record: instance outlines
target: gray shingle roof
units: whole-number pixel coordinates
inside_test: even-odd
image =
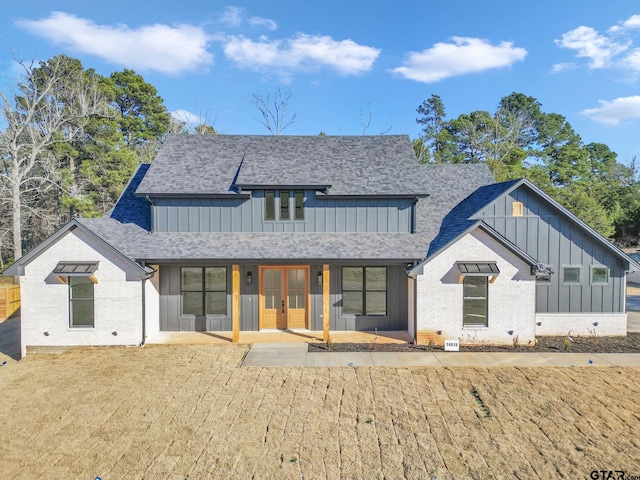
[[[83,221],[132,257],[138,259],[193,259],[197,258],[254,259],[393,259],[420,260],[426,255],[431,241],[438,236],[444,218],[455,206],[481,186],[493,183],[493,179],[486,165],[418,165],[407,136],[371,137],[327,137],[195,136],[173,136],[147,172],[138,172],[114,209],[110,220],[131,221],[133,225],[118,225],[111,222]],[[185,164],[190,165],[192,173],[208,162],[213,165],[226,165],[226,181],[209,173],[189,177],[202,188],[197,193],[205,193],[204,185],[215,185],[216,193],[228,193],[236,172],[227,166],[244,151],[251,151],[245,156],[237,182],[251,178],[251,184],[333,184],[329,194],[367,193],[388,194],[427,193],[428,197],[419,199],[416,212],[416,234],[332,233],[151,233],[135,226],[149,230],[145,221],[132,221],[144,216],[129,209],[143,209],[148,213],[148,205],[132,194],[138,183],[137,193],[177,193],[190,191],[191,183],[177,173]],[[273,166],[279,162],[286,166],[281,175],[275,175],[273,168],[263,168],[265,164]],[[260,165],[255,152],[270,152]],[[330,170],[328,164],[341,165],[339,169]],[[222,155],[210,154],[209,148]],[[187,151],[184,162],[180,154]]]
[[[136,170],[115,205],[105,216],[115,219],[123,223],[133,223],[145,229],[150,230],[151,226],[150,211],[149,205],[145,198],[141,197],[137,197],[133,194],[137,188],[149,169],[150,164],[142,164]]]
[[[77,219],[80,223],[130,258],[137,260],[187,260],[192,259],[257,260],[280,259],[291,260],[296,259],[313,260],[350,259],[399,260],[420,259],[424,254],[424,250],[413,234],[407,233],[251,233],[234,232],[212,233],[150,233],[134,224],[122,224],[114,219],[104,218],[95,219]]]
[[[432,240],[438,236],[444,218],[458,204],[481,186],[494,182],[486,165],[418,165],[408,136],[359,137],[287,137],[219,135],[213,136],[171,136],[150,168],[144,165],[137,171],[115,207],[104,219],[78,219],[78,222],[128,257],[135,260],[268,260],[394,260],[410,262],[424,258]],[[331,184],[330,195],[363,194],[429,194],[417,202],[416,233],[150,233],[148,202],[135,194],[235,194],[231,187],[237,174],[237,183],[253,184],[322,185]],[[242,170],[237,171],[242,159]]]
[[[234,193],[234,177],[238,185],[331,185],[330,194],[424,194],[420,184],[416,184],[415,177],[419,168],[408,137],[404,135],[390,136],[257,136],[235,135],[176,135],[168,138],[136,192],[138,195],[217,194]]]
[[[452,208],[448,212],[441,220],[440,228],[437,235],[430,243],[427,257],[431,257],[468,229],[474,224],[480,221],[471,217],[477,212],[516,185],[520,180],[510,181],[482,186]]]

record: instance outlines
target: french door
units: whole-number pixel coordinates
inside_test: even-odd
[[[270,267],[260,267],[260,329],[298,329],[308,328],[308,288],[309,266],[290,266]]]

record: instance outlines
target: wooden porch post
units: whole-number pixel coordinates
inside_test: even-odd
[[[239,342],[240,328],[240,272],[239,265],[235,264],[232,268],[232,340],[235,344]]]
[[[327,343],[329,339],[330,319],[330,270],[328,264],[324,264],[323,267],[323,341]]]

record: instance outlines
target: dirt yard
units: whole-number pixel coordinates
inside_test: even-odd
[[[432,368],[258,368],[238,367],[247,349],[243,346],[184,345],[137,348],[83,349],[56,355],[32,355],[18,362],[8,357],[0,369],[0,479],[110,479],[307,478],[413,478],[417,479],[506,478],[589,478],[593,470],[623,470],[628,475],[640,475],[640,368],[486,368],[482,369]]]

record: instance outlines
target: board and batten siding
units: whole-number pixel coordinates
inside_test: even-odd
[[[608,249],[544,199],[526,187],[521,186],[509,194],[502,196],[482,210],[477,216],[510,241],[540,262],[551,266],[553,273],[549,283],[538,282],[536,289],[536,312],[541,313],[587,313],[591,312],[620,313],[625,311],[625,272],[623,262]],[[605,266],[609,268],[610,279],[608,285],[590,285],[590,265]],[[567,285],[562,283],[562,268],[569,265],[581,267],[580,283],[576,285]],[[523,217],[512,217],[512,202],[522,202],[524,206]]]
[[[305,190],[304,201],[304,220],[280,220],[270,221],[264,220],[265,200],[263,191],[255,190],[250,199],[189,199],[157,198],[153,200],[152,213],[152,230],[158,232],[383,232],[411,232],[412,226],[413,199],[392,199],[376,198],[345,199],[319,198],[314,190]],[[278,200],[276,197],[276,213],[279,213]]]
[[[331,283],[330,290],[331,294],[330,329],[337,331],[383,331],[404,330],[408,329],[408,280],[402,265],[387,265],[387,315],[366,316],[342,315],[342,278],[340,265],[330,266]],[[160,331],[230,331],[232,327],[231,322],[232,309],[231,296],[231,265],[214,265],[227,267],[227,316],[211,315],[204,317],[181,314],[180,265],[161,265],[158,267],[160,304],[159,309]],[[259,269],[257,264],[241,264],[240,269],[241,286],[240,311],[240,331],[259,331]],[[318,273],[322,271],[322,264],[312,264],[310,268],[309,287],[310,329],[320,331],[323,327],[323,309],[322,286],[317,283]],[[247,272],[251,272],[253,279],[252,285],[246,285],[245,279]]]
[[[182,314],[181,282],[180,265],[159,265],[158,269],[159,281],[159,315],[160,331],[231,331],[232,327],[231,313],[232,303],[231,280],[231,265],[188,265],[192,266],[225,266],[227,270],[227,315],[215,315],[199,316]]]

